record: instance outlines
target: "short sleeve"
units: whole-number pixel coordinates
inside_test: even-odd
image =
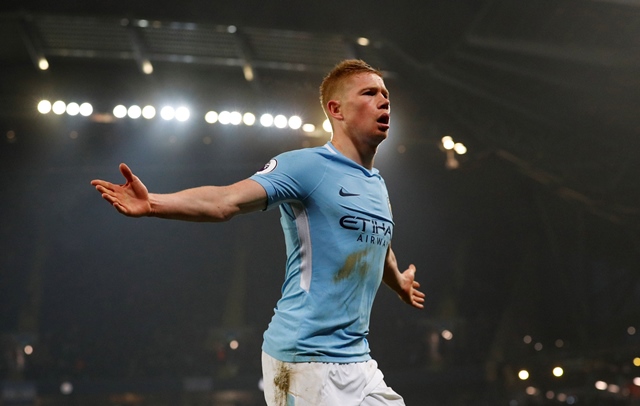
[[[275,157],[268,162],[263,169],[249,178],[259,183],[265,189],[268,199],[267,210],[271,209],[284,202],[302,201],[308,197],[321,181],[326,169],[325,160],[311,149],[304,149],[284,153]]]

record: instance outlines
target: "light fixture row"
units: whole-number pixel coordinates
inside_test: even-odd
[[[316,125],[309,123],[304,123],[301,117],[294,115],[288,117],[281,114],[274,115],[267,113],[263,114],[259,117],[250,112],[243,113],[236,111],[208,111],[204,117],[205,121],[210,124],[235,125],[241,125],[252,126],[258,123],[263,127],[275,127],[279,129],[289,128],[295,130],[300,129],[307,133],[316,133]],[[112,111],[113,118],[122,119],[127,117],[134,120],[142,117],[149,120],[154,118],[158,115],[166,121],[175,120],[183,122],[191,118],[191,111],[185,106],[174,107],[170,106],[163,106],[158,113],[154,106],[148,105],[141,107],[137,105],[126,106],[117,104]],[[89,103],[78,104],[74,102],[68,103],[59,100],[52,103],[47,100],[41,100],[36,108],[42,114],[53,113],[57,115],[67,114],[73,116],[79,115],[90,116],[93,112],[93,106]],[[333,132],[329,120],[325,120],[322,125],[323,130],[328,133]]]
[[[71,116],[75,116],[79,114],[86,117],[91,115],[93,112],[93,106],[89,103],[86,102],[79,104],[75,102],[66,103],[63,101],[59,100],[52,103],[47,100],[43,100],[38,103],[37,110],[42,114],[47,114],[51,112],[57,115],[61,115],[66,113]]]

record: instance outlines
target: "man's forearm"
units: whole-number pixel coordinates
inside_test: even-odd
[[[393,290],[397,293],[401,293],[402,289],[400,282],[401,274],[398,267],[396,258],[393,250],[389,247],[385,261],[383,273],[383,282]]]
[[[219,222],[228,221],[236,215],[264,209],[267,201],[266,192],[258,183],[249,179],[227,186],[203,186],[169,194],[149,194],[151,209],[149,216],[172,219],[201,222]]]
[[[179,192],[168,194],[160,194],[150,193],[149,198],[151,209],[149,216],[162,218],[200,222],[220,222],[229,220],[238,211],[236,207],[232,207],[226,202],[225,197],[224,187],[210,186],[197,187],[199,188],[187,189]]]

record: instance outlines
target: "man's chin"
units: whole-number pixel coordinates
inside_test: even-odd
[[[384,131],[380,131],[375,134],[371,136],[371,143],[377,146],[385,140],[386,140],[388,136],[388,132]]]

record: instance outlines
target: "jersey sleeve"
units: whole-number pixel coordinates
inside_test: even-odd
[[[269,210],[284,202],[302,201],[311,194],[321,181],[325,171],[325,167],[322,163],[322,159],[310,150],[298,150],[284,153],[274,157],[262,169],[249,178],[260,184],[266,191],[268,200],[266,210]]]

